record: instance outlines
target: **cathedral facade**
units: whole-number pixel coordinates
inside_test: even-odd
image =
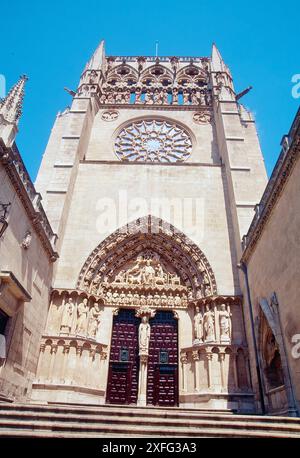
[[[35,182],[54,241],[48,248],[50,270],[49,281],[44,283],[49,299],[43,301],[43,317],[34,343],[36,351],[27,399],[36,402],[99,404],[200,408],[219,411],[233,409],[241,413],[261,412],[260,376],[255,364],[256,358],[245,276],[240,262],[243,253],[242,238],[248,231],[256,207],[268,182],[253,116],[238,102],[243,94],[235,93],[232,77],[217,48],[213,46],[211,57],[181,57],[107,56],[102,41],[82,73],[77,91],[68,90],[72,99],[70,107],[58,114]],[[280,409],[275,401],[273,412]]]

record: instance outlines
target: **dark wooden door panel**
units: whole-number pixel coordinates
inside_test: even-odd
[[[154,319],[150,320],[151,329],[149,349],[148,370],[147,399],[147,404],[167,406],[173,406],[178,405],[178,330],[177,321],[174,317],[172,312],[162,311],[158,311]]]
[[[134,404],[137,402],[138,380],[138,329],[139,321],[135,316],[134,310],[120,310],[118,315],[114,316],[110,357],[108,382],[106,402],[112,404]]]

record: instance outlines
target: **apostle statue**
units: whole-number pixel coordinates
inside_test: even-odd
[[[96,338],[99,327],[100,321],[100,315],[101,313],[100,308],[98,303],[95,303],[93,307],[90,310],[89,319],[88,336],[94,339]]]
[[[139,354],[147,355],[149,351],[150,331],[150,326],[147,315],[144,315],[139,326]]]
[[[220,341],[223,342],[229,342],[231,338],[231,314],[227,309],[226,311],[226,306],[227,305],[223,304],[221,305],[221,309],[219,312],[219,316],[220,336]]]
[[[67,302],[66,302],[64,306],[60,330],[61,333],[70,334],[73,320],[74,305],[73,300],[72,298],[69,298]]]
[[[194,324],[194,343],[197,344],[202,343],[203,341],[203,317],[199,307],[197,306],[195,307]]]
[[[203,323],[205,335],[205,342],[213,342],[215,341],[215,337],[214,318],[214,313],[210,310],[209,305],[206,305],[206,311],[203,316]]]
[[[87,303],[88,305],[88,301],[87,298],[84,298],[82,303],[79,304],[77,310],[77,319],[76,330],[76,334],[79,335],[85,336],[87,333],[87,324],[88,320],[87,317],[89,309]]]

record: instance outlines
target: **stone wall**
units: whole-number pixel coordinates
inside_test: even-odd
[[[52,279],[52,268],[53,264],[40,239],[30,217],[24,207],[24,203],[16,192],[4,167],[0,163],[0,201],[4,203],[11,202],[8,219],[8,226],[0,241],[0,268],[1,272],[0,295],[0,308],[8,317],[8,322],[5,329],[6,345],[6,358],[1,360],[0,373],[0,395],[11,399],[23,400],[31,397],[31,384],[36,372],[38,360],[40,339],[46,322],[49,300],[49,291]],[[25,236],[29,231],[31,235],[27,240],[30,244],[22,246]]]
[[[295,345],[292,341],[293,336],[300,333],[300,310],[298,304],[300,292],[300,272],[299,268],[300,250],[299,236],[300,216],[299,184],[300,176],[300,161],[298,160],[279,199],[274,207],[270,217],[264,228],[248,262],[248,272],[251,295],[255,318],[259,318],[260,308],[260,301],[264,299],[270,302],[272,296],[275,291],[277,297],[279,314],[286,353],[287,362],[290,369],[291,378],[294,392],[299,406],[300,398],[300,358],[294,358],[292,350]],[[275,410],[282,405],[281,401],[272,409]]]

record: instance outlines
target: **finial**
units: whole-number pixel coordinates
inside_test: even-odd
[[[1,100],[0,105],[0,123],[4,121],[5,123],[12,124],[17,124],[21,116],[22,112],[22,108],[24,96],[24,89],[25,83],[29,78],[25,75],[21,75],[19,81],[14,85],[5,98]]]

